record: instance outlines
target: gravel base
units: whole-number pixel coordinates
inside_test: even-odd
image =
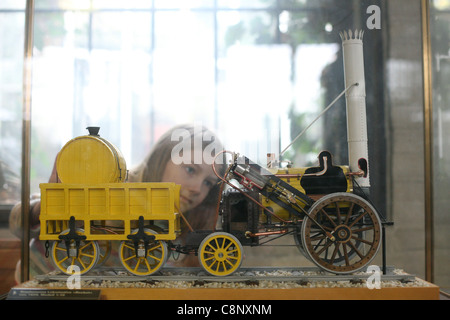
[[[237,282],[209,281],[134,281],[128,282],[105,280],[83,280],[81,275],[81,288],[85,289],[92,288],[160,288],[181,289],[204,288],[263,289],[283,289],[306,288],[367,288],[366,280],[334,281],[322,281],[318,280],[310,281],[282,281],[260,280],[254,281],[250,280]],[[380,284],[380,288],[390,288],[429,287],[433,285],[416,277],[411,281],[404,282],[402,281],[382,280]],[[21,284],[21,287],[36,288],[67,288],[67,283],[64,281],[41,281],[34,279],[25,283]],[[266,275],[269,276],[285,276],[296,275],[289,271],[273,271],[269,272],[263,271],[255,271],[254,274],[258,276]],[[394,269],[393,273],[399,275],[409,275],[401,269]],[[321,273],[313,272],[303,272],[302,276],[317,276]],[[189,272],[183,275],[189,276]]]

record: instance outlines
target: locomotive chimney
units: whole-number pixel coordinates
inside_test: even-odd
[[[98,136],[100,135],[98,135],[100,128],[101,127],[96,127],[90,126],[86,128],[88,130],[89,134],[89,135]]]
[[[365,81],[364,68],[363,45],[363,31],[354,30],[340,32],[342,41],[344,66],[345,88],[355,84],[346,94],[347,120],[347,133],[349,162],[350,170],[353,172],[363,171],[365,175],[356,177],[356,181],[364,190],[370,187],[369,173],[368,152],[367,124],[366,117],[366,102]]]

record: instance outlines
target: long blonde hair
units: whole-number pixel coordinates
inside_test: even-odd
[[[213,141],[216,148],[213,150],[217,153],[223,149],[223,147],[216,135],[211,131],[205,127],[201,126],[187,125],[178,125],[166,132],[157,142],[151,151],[140,165],[129,171],[129,181],[134,182],[160,182],[167,164],[171,159],[172,150],[180,142],[172,140],[172,134],[177,130],[185,130],[189,133],[191,141],[199,137],[197,135],[207,136],[213,140],[208,141],[201,139],[202,143],[202,151]],[[211,230],[214,228],[216,207],[219,199],[220,185],[215,185],[210,191],[203,202],[195,208],[183,213],[191,225],[194,230],[206,229]],[[219,159],[216,169],[222,177],[225,171],[224,159]]]

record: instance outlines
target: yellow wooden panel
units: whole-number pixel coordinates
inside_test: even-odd
[[[49,215],[58,215],[65,214],[65,193],[64,189],[49,189],[46,193],[46,201],[48,205],[47,204],[46,213]]]
[[[127,213],[126,206],[126,193],[125,189],[121,188],[111,188],[109,192],[110,198],[110,208],[109,213],[114,216],[119,215],[125,214]]]
[[[145,188],[130,188],[129,191],[129,202],[130,214],[133,215],[144,215],[148,213],[147,205],[148,205],[147,193],[147,189]]]
[[[89,213],[90,215],[94,215],[107,214],[106,191],[104,188],[93,188],[88,190],[89,196],[88,194],[89,200]]]
[[[155,214],[164,214],[169,212],[171,204],[169,203],[170,201],[170,194],[169,189],[165,188],[152,188],[151,191],[151,205],[152,213]]]
[[[84,189],[69,189],[69,214],[72,215],[76,215],[85,214],[85,208],[86,210],[85,201],[85,193]]]

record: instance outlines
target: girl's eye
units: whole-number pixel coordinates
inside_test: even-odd
[[[192,174],[195,173],[195,169],[193,167],[187,166],[186,165],[185,169],[188,174]]]
[[[212,188],[214,185],[214,183],[212,181],[206,180],[205,179],[204,183],[208,188]]]

